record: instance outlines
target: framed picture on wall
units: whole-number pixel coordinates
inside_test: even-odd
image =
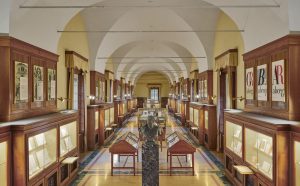
[[[33,88],[34,94],[34,101],[43,101],[43,86],[44,88],[43,83],[43,67],[35,65],[34,64],[33,71],[33,82],[34,90]]]
[[[28,101],[28,64],[26,63],[15,61],[15,103],[29,102]]]
[[[284,60],[278,60],[280,61],[276,61],[272,62],[272,101],[285,102],[285,66],[284,68],[285,63]]]
[[[52,69],[48,69],[47,71],[48,85],[48,100],[55,100],[56,96],[56,70]]]
[[[262,64],[264,65],[257,66],[257,99],[260,101],[267,101],[268,97],[267,98],[268,91],[267,84],[268,80],[267,71],[267,64]]]
[[[247,68],[245,74],[246,78],[245,76],[246,94],[246,99],[249,100],[253,100],[254,98],[254,69],[253,67],[251,68]]]

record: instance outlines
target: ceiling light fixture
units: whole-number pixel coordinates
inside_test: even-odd
[[[57,30],[58,33],[213,33],[222,32],[226,33],[239,32],[245,32],[245,30],[233,29],[225,29],[223,30],[86,30],[88,31],[82,30]]]
[[[93,8],[142,8],[174,8],[195,9],[206,9],[227,8],[280,8],[280,4],[254,4],[252,5],[210,5],[194,6],[170,5],[127,5],[129,6],[123,5],[20,5],[19,8],[42,9],[72,9]]]

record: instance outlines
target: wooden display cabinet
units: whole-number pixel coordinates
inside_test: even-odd
[[[190,101],[188,100],[182,100],[181,111],[182,114],[180,115],[182,115],[181,122],[183,126],[187,126],[187,120],[189,120],[189,107]]]
[[[212,70],[208,70],[203,72],[202,72],[198,74],[198,80],[199,86],[198,84],[199,90],[199,97],[198,101],[202,103],[211,104],[213,104],[213,100],[211,99],[213,95],[213,72]]]
[[[176,132],[173,133],[166,137],[167,147],[167,162],[171,163],[170,164],[169,167],[170,171],[170,175],[172,175],[172,170],[177,169],[192,169],[192,175],[194,175],[194,153],[196,152],[196,148],[183,136]],[[173,156],[185,156],[186,160],[188,155],[190,155],[192,156],[191,161],[192,159],[192,165],[190,166],[186,166],[174,167],[172,164],[172,160]]]
[[[87,146],[88,150],[94,150],[98,147],[99,147],[100,134],[99,130],[100,126],[100,118],[99,105],[88,105],[87,108]]]
[[[95,99],[91,99],[91,104],[95,104],[104,103],[105,101],[105,84],[106,78],[105,80],[105,75],[96,71],[90,71],[90,94],[93,96],[95,96]]]
[[[289,120],[300,120],[300,108],[297,101],[299,94],[299,85],[300,74],[299,72],[300,68],[298,64],[300,57],[299,53],[300,47],[300,35],[288,35],[244,54],[243,58],[245,62],[245,99],[246,97],[245,106],[245,110],[258,113]]]
[[[12,133],[12,148],[13,172],[12,181],[13,185],[61,185],[58,181],[59,173],[58,167],[61,166],[63,161],[71,156],[78,156],[78,113],[74,111],[65,111],[63,112],[50,114],[28,119],[5,123],[4,125],[10,126]],[[68,178],[65,183],[70,183],[76,174],[77,170],[74,170],[73,177]],[[63,129],[65,126],[73,125],[71,132],[69,128]],[[61,137],[61,132],[65,134],[64,138]],[[65,148],[61,146],[64,144]]]
[[[296,125],[294,126],[293,126],[291,134],[291,145],[290,143],[291,155],[290,162],[292,174],[291,172],[290,177],[290,184],[293,186],[299,186],[300,184],[300,176],[299,178],[300,172],[300,155],[299,157],[300,151],[300,125]]]
[[[259,185],[289,185],[289,154],[288,152],[289,148],[290,125],[296,123],[289,121],[260,115],[236,110],[230,110],[225,112],[225,171],[226,176],[236,185],[245,185],[245,180],[249,181],[250,178]],[[233,165],[243,165],[248,167],[255,173],[250,176],[242,177],[233,169]]]
[[[57,97],[56,93],[57,81],[57,67],[58,55],[52,53],[24,42],[9,36],[2,36],[0,39],[0,78],[2,82],[0,89],[1,98],[0,117],[0,121],[11,121],[19,119],[27,118],[54,112],[57,110]]]
[[[107,103],[103,104],[100,104],[99,107],[100,120],[99,129],[99,144],[100,146],[104,144],[111,139],[117,126],[114,122],[115,111],[114,106],[112,103]]]
[[[12,167],[11,158],[11,136],[10,127],[8,126],[1,126],[0,124],[0,150],[1,154],[0,159],[0,171],[1,185],[6,186],[12,185],[11,178],[11,169],[12,171],[11,165]]]
[[[192,102],[190,103],[189,112],[189,121],[188,128],[192,138],[197,144],[204,145],[204,125],[203,118],[204,110],[204,106],[205,105],[194,102]]]
[[[128,132],[116,140],[113,145],[109,148],[109,152],[111,153],[111,175],[113,175],[113,170],[116,169],[132,169],[135,176],[136,171],[135,170],[135,157],[139,157],[138,156],[139,138],[134,134],[130,132]],[[118,158],[120,159],[120,156],[132,156],[133,160],[133,166],[131,167],[127,167],[121,166],[123,167],[114,166],[114,154],[118,155],[119,156]]]
[[[206,147],[211,150],[215,150],[217,146],[217,123],[216,106],[214,105],[205,105],[204,108],[204,115],[203,113],[204,121],[204,141],[205,147]]]

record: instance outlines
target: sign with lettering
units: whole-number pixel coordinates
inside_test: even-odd
[[[272,101],[278,101],[285,102],[285,82],[284,65],[284,60],[280,60],[278,61],[272,62]]]
[[[267,101],[267,65],[265,64],[263,65],[257,66],[257,99],[260,101]]]
[[[246,77],[245,76],[246,82],[246,99],[251,100],[255,99],[254,98],[254,70],[253,68],[250,68],[246,69],[245,75]]]

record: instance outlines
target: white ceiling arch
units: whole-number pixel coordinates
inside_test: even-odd
[[[4,16],[4,19],[9,19],[9,30],[5,25],[3,31],[9,31],[9,35],[28,42],[32,44],[56,53],[59,40],[61,34],[57,33],[58,29],[63,30],[72,17],[80,12],[83,16],[93,11],[100,12],[100,17],[91,17],[92,21],[96,18],[101,22],[102,29],[111,28],[116,24],[123,25],[117,22],[123,19],[123,15],[129,16],[139,8],[86,8],[38,9],[19,9],[20,5],[34,5],[86,5],[101,4],[102,0],[87,0],[83,2],[80,0],[70,0],[54,1],[46,0],[42,1],[38,0],[11,0],[9,5],[10,9],[10,17]],[[251,1],[229,0],[225,2],[222,0],[179,0],[167,1],[157,0],[158,3],[167,3],[168,6],[178,5],[193,6],[197,6],[209,3],[217,6],[216,10],[222,9],[236,24],[238,28],[246,30],[242,34],[244,41],[245,52],[246,52],[289,33],[291,31],[300,31],[299,14],[299,7],[300,5],[298,0],[255,0]],[[178,8],[167,7],[158,9],[167,10],[157,14],[160,19],[166,20],[162,26],[166,26],[170,22],[174,21],[174,18],[178,17],[180,21],[194,30],[205,27],[200,27],[204,23],[209,22],[213,25],[213,13],[208,13],[205,8]],[[212,59],[213,35],[215,34],[198,33],[196,38],[198,43],[194,47],[188,48],[192,54],[199,53],[197,45],[201,43],[207,55],[208,62]],[[99,46],[99,42],[94,38],[100,38],[100,41],[106,43],[100,34],[88,33],[90,49],[97,52],[90,52],[89,59],[93,60],[96,56]],[[275,4],[276,1],[280,6],[276,8],[250,8],[222,7],[222,5]],[[115,5],[126,2],[123,0],[107,0],[106,3],[111,2]],[[157,13],[154,8],[144,8],[139,11],[152,11],[152,15]],[[148,1],[139,1],[131,0],[133,6],[136,2],[148,4]],[[152,16],[143,24],[148,27],[151,22]],[[107,52],[112,49],[109,45],[105,45],[109,47],[102,52]],[[87,19],[86,21],[87,29],[89,24]],[[180,37],[173,33],[173,37]],[[186,43],[179,42],[183,45]],[[163,37],[167,34],[162,34]],[[7,3],[4,7],[7,7]]]
[[[190,33],[181,33],[175,32],[177,33],[106,33],[99,45],[98,51],[95,58],[102,57],[111,57],[114,51],[125,44],[137,41],[153,41],[157,43],[164,43],[168,44],[172,42],[182,46],[192,54],[192,56],[199,57],[207,57],[206,52],[204,47],[197,35],[197,34],[189,32]],[[157,30],[161,29],[166,30],[173,30],[177,29],[182,30],[194,30],[187,23],[172,10],[158,8],[156,9],[147,9],[143,10],[139,9],[135,9],[127,12],[121,17],[115,23],[111,28],[111,30]],[[96,64],[98,72],[104,71],[106,59],[97,59],[95,63],[103,63],[103,66]],[[150,44],[145,42],[147,46]],[[147,56],[151,56],[148,52]],[[204,66],[208,66],[207,64]]]
[[[138,73],[133,74],[132,77],[130,77],[129,81],[134,85],[136,84],[138,80],[141,76],[150,72],[154,72],[159,73],[166,77],[171,85],[174,80],[175,82],[175,79],[171,78],[172,74],[168,73],[164,71],[163,70],[165,69],[161,69],[153,68],[154,69],[139,68],[137,72]]]

